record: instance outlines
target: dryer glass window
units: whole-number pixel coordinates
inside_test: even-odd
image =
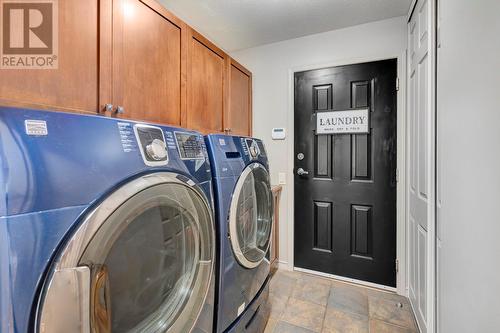
[[[189,331],[193,325],[205,299],[211,275],[213,255],[212,251],[213,241],[211,216],[203,199],[192,188],[179,184],[162,184],[142,191],[127,201],[109,217],[89,244],[79,264],[89,266],[91,271],[91,326],[100,332],[144,332]]]
[[[269,246],[273,214],[273,204],[269,178],[269,175],[265,168],[259,164],[255,163],[244,170],[236,186],[234,200],[231,206],[231,223],[230,228],[232,247],[237,259],[244,266],[250,268],[257,266],[264,258]]]

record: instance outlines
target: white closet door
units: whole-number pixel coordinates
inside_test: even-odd
[[[417,318],[418,323],[422,332],[434,332],[435,249],[435,95],[435,32],[435,0],[418,0],[408,23],[408,81],[409,85],[408,102],[409,115],[408,120],[409,139],[408,144],[408,227],[409,297]]]

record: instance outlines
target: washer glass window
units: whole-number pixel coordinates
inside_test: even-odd
[[[233,251],[238,261],[244,266],[248,268],[256,267],[264,258],[268,250],[269,246],[273,215],[273,203],[268,171],[261,165],[255,162],[249,166],[244,170],[237,183],[230,211],[230,234]]]
[[[78,240],[89,238],[84,234],[96,223],[100,224],[97,230],[86,244],[75,268],[88,267],[90,284],[88,301],[90,310],[89,323],[92,332],[182,332],[191,330],[205,302],[211,279],[213,267],[213,245],[214,239],[212,219],[208,204],[203,196],[191,186],[182,182],[174,181],[159,184],[142,189],[111,211],[113,204],[107,209],[106,200],[89,219],[87,227],[84,223],[77,233],[74,243],[79,244]],[[51,309],[61,303],[61,299],[51,298],[52,294],[61,297],[56,289],[51,293],[49,288],[46,305],[48,316],[47,324],[60,327],[59,322],[50,319]],[[61,268],[53,275],[56,279],[51,285],[57,285],[58,271],[64,272]],[[104,221],[98,222],[100,214],[107,215]],[[71,243],[67,248],[67,252],[71,252],[74,247]]]

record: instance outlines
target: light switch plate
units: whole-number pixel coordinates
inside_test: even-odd
[[[279,178],[279,184],[282,185],[286,185],[286,173],[281,172],[278,174]]]

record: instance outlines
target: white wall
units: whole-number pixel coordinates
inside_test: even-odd
[[[500,130],[500,0],[440,0],[440,14],[441,47],[438,52],[438,197],[441,201],[437,219],[440,242],[438,249],[438,322],[439,332],[499,332],[500,328]]]
[[[406,17],[400,17],[386,20],[275,43],[236,52],[232,56],[251,70],[254,76],[253,109],[254,136],[264,139],[270,158],[272,184],[278,184],[278,172],[286,172],[287,184],[284,187],[281,204],[280,237],[280,261],[291,268],[293,255],[292,239],[293,207],[292,195],[290,186],[293,182],[293,139],[291,135],[294,129],[289,127],[293,122],[292,84],[289,74],[295,69],[322,67],[364,61],[377,60],[401,56],[406,48]],[[271,141],[271,131],[272,127],[285,127],[289,135],[285,141]]]

